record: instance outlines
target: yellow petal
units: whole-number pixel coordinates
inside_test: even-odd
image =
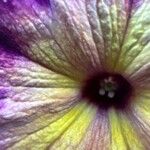
[[[130,117],[131,121],[135,122],[134,123],[134,126],[138,135],[140,136],[141,140],[145,147],[145,149],[149,149],[149,145],[150,143],[149,139],[150,135],[150,108],[149,110],[150,104],[150,96],[149,91],[146,91],[144,92],[140,95],[137,97],[137,101],[135,105],[133,110],[130,113]]]
[[[23,149],[21,150],[29,149],[32,147],[33,150],[38,150],[36,149],[42,150],[47,148],[48,149],[56,149],[58,148],[62,150],[70,149],[77,146],[80,142],[82,138],[83,138],[87,128],[89,125],[94,114],[94,111],[92,111],[92,108],[88,107],[87,106],[85,103],[80,103],[73,108],[67,113],[59,119],[51,123],[44,128],[39,129],[41,130],[35,131],[35,132],[28,135],[27,135],[15,144],[10,147],[9,149],[12,150],[18,150]]]
[[[111,133],[111,149],[114,150],[126,150],[130,149],[137,150],[143,150],[144,148],[142,144],[140,139],[136,133],[134,128],[132,124],[126,116],[120,112],[116,112],[113,110],[109,112],[110,127]]]

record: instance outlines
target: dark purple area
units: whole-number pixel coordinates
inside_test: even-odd
[[[0,89],[0,100],[6,98],[7,96],[7,92],[9,92],[3,89]]]
[[[20,53],[21,48],[19,46],[15,41],[14,39],[17,37],[12,36],[10,32],[5,28],[0,28],[0,69],[10,68],[14,65],[16,57],[18,59],[22,57],[23,56],[21,52]],[[0,78],[1,82],[3,82],[4,76],[3,78],[2,74]]]
[[[0,27],[0,48],[1,46],[4,50],[5,48],[5,53],[8,53],[9,51],[9,54],[16,55],[21,55],[20,51],[20,47],[19,46],[15,41],[14,39],[15,37],[11,35],[11,31],[10,33],[6,28],[2,27]]]
[[[12,1],[14,0],[1,0],[0,3],[0,4],[4,6],[12,4]]]
[[[5,104],[4,99],[8,97],[7,93],[8,95],[8,90],[2,88],[1,90],[0,88],[0,109],[4,108]]]
[[[0,11],[4,10],[2,9],[7,9],[9,11],[13,11],[14,9],[13,0],[9,0],[5,1],[1,0],[0,3]]]
[[[36,2],[42,6],[50,6],[50,0],[35,0]]]
[[[107,108],[113,107],[119,109],[123,109],[127,107],[129,105],[130,101],[130,97],[131,97],[133,93],[133,89],[132,85],[122,76],[123,75],[110,73],[104,72],[106,73],[98,73],[88,78],[84,83],[81,92],[82,90],[82,98],[87,100],[88,102],[93,104],[99,107],[100,108],[105,109],[109,109]],[[113,98],[109,98],[107,94],[108,94],[106,91],[106,94],[102,96],[102,95],[99,94],[100,84],[105,79],[109,77],[113,77],[114,80],[117,85],[117,89],[115,91],[115,95]]]
[[[134,9],[135,8],[136,8],[142,5],[143,1],[144,0],[131,0],[131,1],[133,4],[132,3]]]

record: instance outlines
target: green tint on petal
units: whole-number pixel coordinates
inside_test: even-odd
[[[127,3],[123,0],[110,2],[111,4],[108,3],[103,0],[97,2],[97,9],[99,20],[100,25],[99,25],[101,29],[102,35],[104,42],[105,57],[105,61],[107,69],[112,71],[113,67],[114,68],[118,54],[120,50],[121,44],[122,46],[122,41],[124,36],[125,28],[127,22],[128,12],[127,8],[125,7],[125,3]]]
[[[67,113],[59,119],[51,123],[44,128],[39,129],[37,132],[27,135],[17,143],[10,147],[9,149],[12,150],[18,150],[23,149],[21,150],[29,149],[32,147],[33,150],[37,150],[38,148],[40,150],[48,148],[56,149],[58,148],[62,150],[70,149],[74,146],[78,145],[83,137],[88,126],[91,121],[94,114],[94,111],[84,103],[80,103],[73,108]]]
[[[149,109],[150,103],[150,96],[149,92],[143,92],[143,94],[138,96],[137,101],[135,105],[133,110],[130,112],[129,113],[130,118],[133,123],[134,121],[134,124],[133,124],[135,128],[138,135],[140,136],[141,140],[145,147],[145,149],[149,149],[149,145],[150,129],[150,113]]]
[[[44,9],[39,6],[37,6],[35,1],[35,7],[31,7],[32,5],[27,5],[26,1],[23,1],[24,7],[20,6],[18,2],[14,3],[14,12],[5,8],[5,6],[3,12],[0,16],[2,26],[9,29],[12,35],[16,37],[15,39],[21,48],[22,52],[31,59],[43,65],[52,70],[77,80],[81,79],[88,73],[96,70],[96,72],[98,67],[100,71],[104,69],[113,70],[119,57],[120,49],[123,43],[129,17],[130,13],[129,8],[131,4],[124,0],[110,1],[100,0],[102,1],[90,0],[83,1],[51,0],[51,6]],[[9,26],[5,25],[9,24]]]
[[[118,27],[117,16],[118,18],[117,13],[117,8],[115,4],[113,4],[109,9],[108,7],[108,12],[110,13],[107,19],[108,19],[108,22],[106,22],[105,26],[108,26],[108,23],[110,27],[110,31],[106,31],[104,30],[103,32],[105,37],[105,33],[109,32],[108,33],[108,35],[106,34],[108,36],[105,41],[105,45],[109,46],[107,47],[105,47],[106,62],[110,68],[113,68],[114,63],[116,58],[115,59],[116,53],[117,50],[118,52],[119,48],[119,42]],[[107,18],[103,18],[104,20]],[[105,29],[104,25],[103,28]],[[102,22],[103,25],[103,21],[100,22]],[[99,19],[101,20],[101,18]]]
[[[119,55],[119,60],[117,60],[116,68],[114,68],[118,71],[124,71],[129,74],[132,74],[143,67],[144,66],[149,63],[150,57],[150,50],[149,52],[150,44],[150,28],[149,30],[150,24],[150,5],[149,1],[145,0],[142,5],[131,13],[131,18],[129,23],[127,32],[125,38],[124,43]]]
[[[143,150],[144,148],[142,144],[140,139],[136,133],[131,123],[128,118],[124,115],[120,113],[118,113],[113,110],[109,112],[109,116],[111,131],[111,149],[114,150],[126,150],[130,149],[137,150]]]
[[[142,115],[143,113],[143,116],[148,117],[150,117],[150,113],[149,109],[150,103],[150,93],[147,92],[149,91],[145,92],[147,91],[143,92],[141,96],[139,96],[137,104],[137,109],[138,107],[139,113],[140,111]]]
[[[4,48],[2,52],[0,63],[2,67],[0,71],[0,84],[4,89],[2,90],[7,92],[0,101],[0,148],[12,150],[25,150],[29,149],[36,150],[53,149],[67,150],[76,149],[82,150],[89,149],[100,149],[111,148],[113,150],[126,150],[130,149],[137,150],[144,150],[143,143],[149,144],[148,140],[141,140],[140,137],[149,138],[149,116],[149,98],[141,98],[148,101],[141,101],[135,109],[138,113],[140,118],[133,116],[111,110],[108,117],[106,112],[98,116],[97,110],[88,104],[80,102],[78,84],[72,80],[80,81],[89,73],[105,70],[110,71],[124,72],[136,79],[141,79],[140,84],[145,84],[148,89],[150,84],[149,78],[150,42],[150,5],[149,0],[145,0],[142,5],[134,9],[130,7],[129,1],[123,0],[54,0],[50,0],[52,6],[43,8],[35,3],[28,5],[25,0],[20,3],[15,1],[13,10],[1,6],[0,21],[0,26],[6,28],[20,47],[21,53],[30,59],[19,56],[13,56],[6,57]],[[145,134],[135,131],[136,128],[141,129]],[[138,124],[134,126],[135,121]]]
[[[22,53],[28,57],[36,62],[45,66],[51,70],[61,74],[66,75],[73,79],[78,80],[83,79],[83,76],[88,73],[92,70],[97,70],[97,67],[102,68],[100,60],[99,55],[92,37],[91,30],[87,17],[86,8],[85,2],[81,1],[79,2],[75,1],[55,0],[50,1],[51,6],[44,9],[36,6],[36,1],[32,8],[32,4],[28,6],[25,0],[22,3],[24,7],[20,6],[20,2],[14,2],[14,11],[9,10],[4,7],[4,11],[0,15],[0,22],[4,27],[9,29],[12,35],[15,36],[15,40],[21,48]],[[9,26],[6,25],[9,24]]]
[[[87,105],[80,103],[78,104],[79,108],[77,106],[76,110],[78,109],[84,105],[83,112],[80,113],[76,119],[70,126],[66,132],[51,146],[50,145],[50,149],[54,150],[57,149],[66,150],[77,149],[77,147],[81,146],[81,147],[85,147],[85,142],[82,146],[82,141],[84,140],[86,134],[89,130],[89,128],[88,128],[93,120],[96,114],[96,109],[91,107],[92,106]]]

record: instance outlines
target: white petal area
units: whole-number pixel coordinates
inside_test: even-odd
[[[8,147],[25,136],[25,135],[30,134],[46,126],[63,115],[73,107],[78,99],[78,84],[64,76],[56,74],[56,73],[49,70],[29,60],[23,56],[19,53],[1,48],[0,49],[0,133],[1,131],[0,140],[0,145],[3,150]]]
[[[108,129],[108,124],[106,116],[106,112],[102,112],[102,114],[97,115],[97,109],[85,103],[78,98],[78,84],[64,76],[55,73],[29,60],[23,56],[18,54],[18,55],[13,52],[11,53],[1,48],[0,51],[0,60],[1,80],[0,84],[1,86],[0,90],[1,96],[0,107],[0,145],[2,149],[20,150],[20,149],[24,150],[32,148],[35,149],[60,149],[64,150],[68,149],[77,148],[82,149],[87,148],[87,143],[91,148],[95,142],[95,147],[103,146],[105,150],[105,144],[109,142]],[[91,139],[89,136],[94,140],[94,143],[90,143]],[[2,96],[3,92],[5,96]],[[105,137],[104,141],[102,138]],[[97,134],[95,137],[95,132]],[[99,130],[99,133],[96,131]],[[99,139],[101,136],[101,140]]]
[[[73,89],[55,88],[49,88],[45,89],[41,88],[38,89],[34,88],[14,88],[10,89],[9,88],[10,92],[6,95],[10,95],[10,97],[6,98],[3,100],[1,100],[1,103],[3,103],[3,107],[0,110],[0,118],[4,119],[5,120],[11,120],[16,119],[22,117],[26,117],[31,115],[35,113],[39,109],[43,107],[43,110],[48,108],[49,110],[49,112],[55,112],[60,111],[62,107],[66,107],[67,108],[72,105],[71,104],[72,101],[76,99],[72,96],[68,96],[71,95]],[[70,102],[70,103],[68,102],[69,100]],[[41,110],[38,111],[42,111],[42,109]]]

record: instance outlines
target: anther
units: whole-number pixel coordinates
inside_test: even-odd
[[[104,89],[100,89],[99,92],[99,94],[103,96],[104,94],[105,96],[105,90]]]
[[[129,81],[121,75],[122,74],[103,72],[105,73],[98,73],[88,77],[85,81],[82,88],[81,93],[83,94],[81,94],[84,100],[86,99],[89,102],[94,104],[100,108],[105,109],[112,107],[119,109],[126,108],[128,105],[131,99],[131,97],[133,93],[133,88]]]
[[[110,98],[114,98],[115,94],[115,92],[111,91],[108,92],[108,97]]]

